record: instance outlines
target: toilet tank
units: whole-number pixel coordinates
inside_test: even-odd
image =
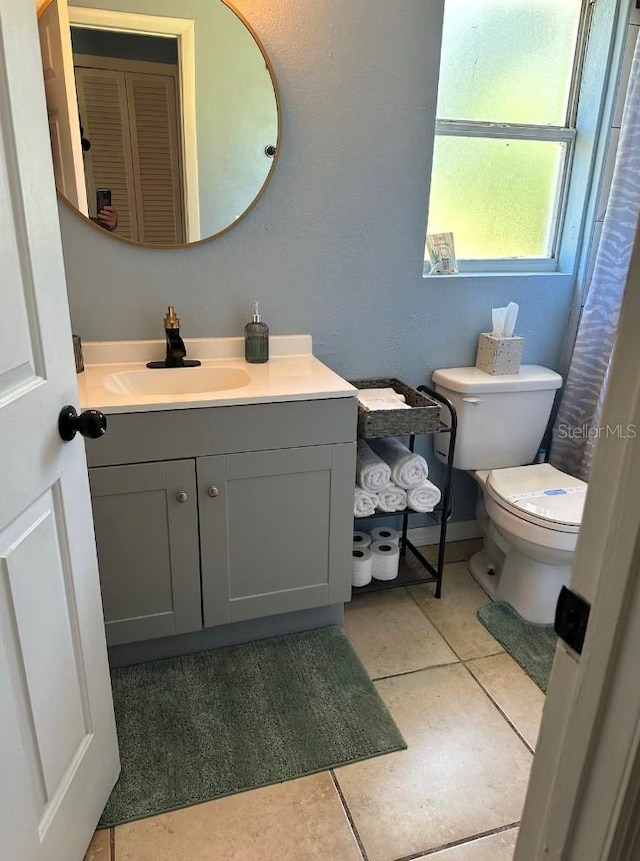
[[[458,426],[454,467],[465,470],[492,469],[530,464],[534,460],[549,419],[556,391],[562,384],[562,376],[551,370],[537,365],[522,365],[518,374],[492,376],[474,367],[443,369],[435,371],[432,377],[436,390],[451,400],[457,412]],[[435,438],[435,452],[438,459],[445,460],[448,443],[448,434],[438,434]]]

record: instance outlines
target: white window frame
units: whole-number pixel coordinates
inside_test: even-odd
[[[559,251],[562,239],[562,230],[565,217],[577,135],[578,107],[583,68],[595,0],[582,0],[568,101],[565,126],[529,124],[514,124],[485,121],[457,120],[436,118],[435,135],[440,136],[514,140],[547,141],[565,144],[566,148],[561,178],[558,186],[551,228],[551,249],[549,257],[539,257],[484,258],[480,259],[458,258],[458,267],[461,274],[488,273],[538,273],[555,272],[559,270]],[[423,273],[426,278],[430,275],[431,263],[426,252]]]

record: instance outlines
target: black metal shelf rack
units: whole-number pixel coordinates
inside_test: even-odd
[[[353,596],[371,592],[419,584],[436,583],[435,598],[441,598],[448,518],[450,514],[452,473],[457,431],[457,417],[454,405],[445,397],[429,387],[422,385],[416,388],[437,401],[449,411],[449,423],[440,422],[440,426],[430,433],[449,433],[449,443],[446,461],[445,481],[440,504],[429,514],[440,527],[437,564],[432,564],[407,537],[409,518],[421,513],[409,510],[395,513],[377,512],[367,517],[354,518],[357,523],[372,519],[402,517],[402,534],[400,540],[400,570],[397,578],[389,581],[372,580],[367,586],[353,587]],[[416,437],[426,434],[409,434],[409,450],[414,451]],[[408,549],[419,565],[408,564],[407,551]],[[420,576],[420,568],[428,572],[428,576]]]

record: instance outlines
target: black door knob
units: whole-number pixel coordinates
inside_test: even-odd
[[[64,441],[71,441],[78,431],[84,437],[95,439],[105,434],[107,429],[107,418],[102,412],[92,409],[86,410],[78,415],[73,405],[65,405],[59,415],[58,426],[59,434]]]

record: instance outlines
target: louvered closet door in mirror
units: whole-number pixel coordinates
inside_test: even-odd
[[[184,242],[183,194],[181,179],[182,175],[177,118],[176,78],[168,75],[127,72],[125,76],[133,163],[136,188],[136,203],[139,241],[164,245]]]
[[[124,73],[118,71],[76,67],[75,74],[81,121],[85,138],[90,142],[90,148],[85,154],[85,174],[90,217],[96,218],[96,188],[111,188],[112,202],[118,213],[117,234],[137,241],[139,232],[136,214],[133,169],[130,146],[129,114],[127,107],[127,93]]]
[[[90,215],[96,217],[96,188],[111,188],[112,202],[118,214],[117,234],[136,241],[164,245],[173,245],[185,242],[185,229],[180,142],[177,102],[177,71],[174,67],[166,74],[138,70],[147,67],[157,68],[159,64],[96,58],[96,64],[118,64],[121,68],[103,68],[76,66],[76,82],[84,135],[91,145],[85,156],[85,169]]]

